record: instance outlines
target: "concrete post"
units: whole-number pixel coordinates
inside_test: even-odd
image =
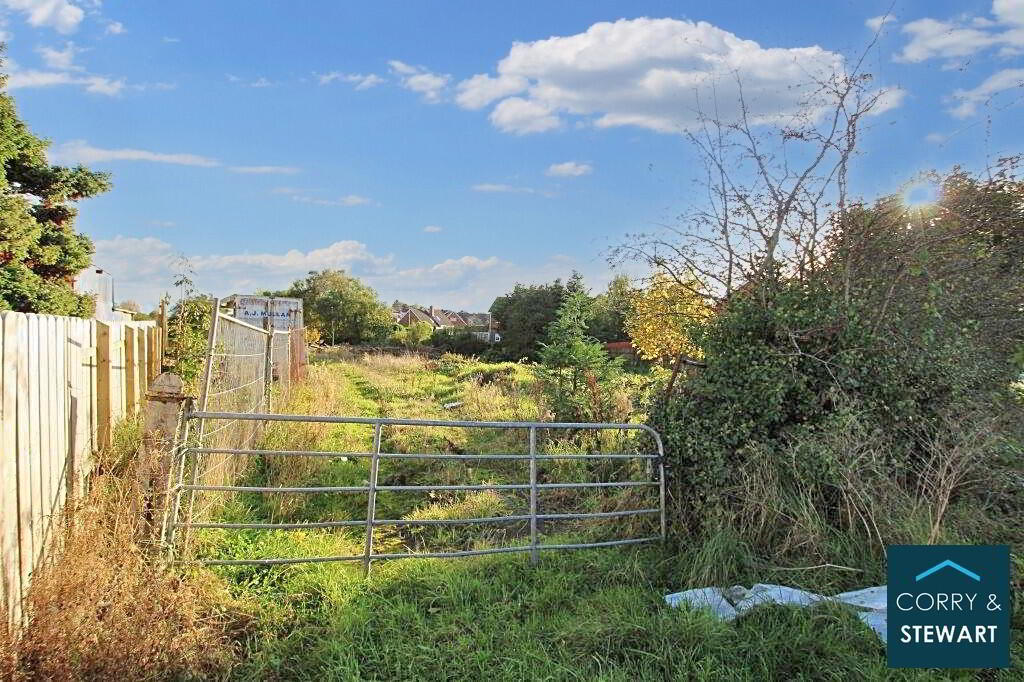
[[[137,494],[135,502],[141,521],[140,532],[143,540],[156,540],[159,534],[164,511],[163,506],[167,497],[166,487],[169,483],[175,437],[180,423],[182,407],[186,399],[183,381],[176,374],[164,372],[155,379],[147,390],[142,444],[137,463]]]

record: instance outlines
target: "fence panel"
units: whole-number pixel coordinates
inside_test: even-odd
[[[127,405],[138,409],[152,373],[161,368],[160,343],[148,343],[154,323],[106,323],[76,318],[6,312],[0,313],[0,536],[0,592],[8,624],[20,624],[22,603],[32,573],[55,538],[66,500],[83,489],[94,450],[110,445],[114,423],[125,415]]]
[[[17,433],[16,398],[19,392],[18,375],[23,347],[18,341],[24,326],[21,316],[5,315],[0,320],[0,395],[0,576],[5,614],[9,622],[14,622],[20,618],[21,576],[18,513],[19,485],[17,461],[13,455],[16,451]]]
[[[203,421],[188,434],[195,447],[227,451],[198,458],[194,449],[179,461],[177,482],[170,492],[175,518],[179,507],[188,518],[205,518],[229,497],[229,492],[216,496],[205,496],[197,507],[196,490],[189,490],[187,495],[181,495],[186,484],[192,486],[224,486],[235,482],[245,464],[245,458],[237,456],[229,450],[255,447],[264,433],[266,421],[243,418],[248,415],[265,412],[271,407],[271,385],[276,379],[283,393],[288,390],[296,376],[292,338],[297,332],[303,341],[299,370],[305,373],[305,329],[283,332],[257,327],[220,311],[220,300],[214,298],[206,364],[198,405],[201,410],[225,411],[242,416],[212,424]],[[173,525],[164,527],[165,539],[173,541]]]

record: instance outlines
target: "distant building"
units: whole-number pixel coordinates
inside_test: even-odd
[[[94,299],[95,305],[94,318],[101,321],[111,322],[116,321],[130,321],[134,318],[130,312],[114,309],[114,284],[112,276],[101,268],[90,267],[79,272],[74,281],[74,291],[79,294],[89,295]]]
[[[392,307],[392,311],[398,324],[405,326],[410,326],[420,322],[429,324],[436,330],[442,330],[452,333],[459,331],[468,331],[482,340],[492,342],[500,341],[500,335],[493,333],[490,313],[471,313],[464,311],[455,311],[432,306],[426,308],[396,303]]]

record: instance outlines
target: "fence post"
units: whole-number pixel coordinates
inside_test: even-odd
[[[658,444],[659,454],[658,462],[659,482],[660,520],[661,539],[663,543],[667,542],[666,479],[665,474],[664,455],[662,446],[659,440]]]
[[[273,299],[268,299],[266,305],[266,315],[264,321],[264,328],[267,333],[265,351],[264,386],[264,401],[267,413],[272,412],[271,391],[273,380],[273,347],[274,337],[272,315],[272,303]]]
[[[199,402],[199,408],[202,412],[207,409],[212,378],[213,364],[213,355],[216,345],[219,323],[219,317],[220,299],[215,297],[211,301],[212,310],[211,317],[211,326],[207,343],[203,380]],[[191,486],[196,485],[200,474],[199,458],[195,456],[189,476]],[[195,508],[196,490],[190,490],[186,520],[192,522]],[[199,419],[198,430],[198,443],[200,447],[204,445],[204,440],[206,423],[206,419]],[[189,533],[186,533],[184,544],[187,548],[190,538]]]
[[[162,299],[160,305],[160,317],[157,335],[156,371],[154,376],[163,371],[163,355],[168,344],[169,327],[167,313],[167,301]]]
[[[109,323],[96,321],[96,371],[97,415],[96,419],[97,433],[97,449],[102,450],[108,448],[112,441],[112,423],[113,419],[112,390],[112,360],[113,352],[111,334],[111,327]]]
[[[167,492],[162,532],[161,536],[168,553],[169,559],[173,557],[175,538],[184,484],[190,434],[191,421],[187,415],[194,409],[193,401],[191,397],[186,396],[182,409],[178,435],[176,441],[178,448],[172,455],[171,464],[172,470],[169,474],[167,484]],[[197,453],[192,457],[199,457]]]
[[[144,429],[142,444],[137,465],[137,496],[135,502],[138,506],[138,512],[143,521],[141,533],[143,540],[155,540],[159,526],[158,521],[165,510],[159,508],[166,496],[165,487],[170,476],[171,458],[182,406],[186,398],[183,381],[176,375],[164,372],[154,380],[146,396]]]
[[[374,426],[373,447],[368,486],[368,496],[365,545],[363,562],[364,566],[364,578],[369,575],[373,545],[373,529],[375,517],[375,502],[379,463],[379,458],[381,443],[381,431],[382,425],[377,422]]]
[[[535,565],[538,561],[538,539],[537,516],[537,476],[536,443],[536,427],[530,426],[529,431],[530,476],[530,531],[531,563]]]

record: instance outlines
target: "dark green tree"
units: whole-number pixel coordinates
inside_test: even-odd
[[[629,307],[630,293],[632,289],[629,279],[626,275],[618,275],[609,282],[607,290],[595,297],[593,307],[593,317],[587,329],[590,336],[602,342],[622,341],[628,339],[628,335],[625,330],[625,322]]]
[[[540,363],[536,370],[539,382],[556,420],[581,422],[606,420],[610,418],[615,380],[621,376],[621,359],[609,357],[600,343],[586,333],[593,314],[593,303],[583,290],[576,290],[567,293],[554,321],[548,327],[547,338],[539,353]]]
[[[512,291],[496,299],[490,308],[494,321],[501,336],[501,342],[494,350],[494,355],[510,360],[537,359],[541,344],[545,339],[549,325],[556,319],[559,309],[568,292],[584,292],[582,276],[575,271],[564,285],[559,278],[550,284],[530,285],[516,284]]]
[[[93,247],[89,238],[74,231],[73,222],[76,212],[71,204],[110,189],[109,176],[80,166],[72,168],[49,165],[44,153],[49,142],[34,135],[19,117],[13,99],[7,94],[0,91],[0,310],[79,316],[89,316],[94,308],[92,298],[74,293],[72,285],[74,276],[90,263]],[[6,79],[0,74],[0,88]]]

